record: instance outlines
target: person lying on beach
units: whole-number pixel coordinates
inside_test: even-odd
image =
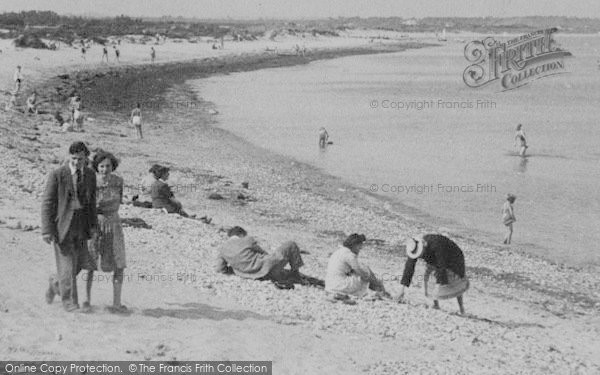
[[[292,241],[285,242],[271,254],[262,249],[253,237],[247,236],[247,232],[238,225],[228,230],[228,240],[219,248],[216,263],[216,272],[227,274],[235,274],[243,278],[259,280],[271,280],[279,289],[292,289],[295,282],[306,285],[324,286],[324,281],[301,274],[299,270],[304,264],[298,245]],[[289,263],[290,269],[285,268]]]
[[[123,199],[123,179],[113,173],[119,165],[118,161],[113,154],[100,150],[95,155],[92,162],[93,168],[96,172],[96,195],[98,230],[97,234],[91,238],[89,249],[90,253],[91,266],[88,271],[86,283],[86,300],[82,306],[84,312],[91,311],[91,290],[94,270],[98,270],[98,261],[100,257],[100,268],[105,272],[114,272],[113,279],[113,305],[107,308],[112,313],[124,313],[128,311],[126,306],[121,304],[121,296],[124,272],[126,261],[124,236],[118,211]]]
[[[169,168],[164,166],[159,166],[150,172],[155,176],[155,180],[152,184],[151,188],[152,208],[164,209],[168,213],[177,213],[185,218],[190,216],[183,210],[182,205],[175,197],[169,186],[166,182],[169,178],[170,172]]]
[[[426,263],[426,268],[424,276],[424,288],[425,296],[433,300],[433,308],[439,309],[438,300],[457,298],[460,313],[464,314],[463,295],[469,287],[469,281],[465,274],[465,263],[462,251],[453,241],[443,235],[435,234],[427,234],[419,238],[408,238],[406,242],[406,251],[408,258],[405,264],[403,275],[401,282],[402,288],[397,298],[398,302],[403,300],[405,287],[410,287],[417,260],[422,258]],[[435,272],[435,281],[430,278],[432,272]]]
[[[328,144],[328,139],[329,137],[328,133],[324,127],[321,127],[319,130],[319,145],[322,149],[323,148]]]
[[[506,198],[506,202],[504,204],[502,208],[502,216],[503,224],[507,227],[507,232],[504,239],[503,244],[510,244],[512,239],[513,229],[513,223],[516,222],[516,218],[514,214],[513,205],[516,199],[515,195],[509,193]]]
[[[27,109],[27,114],[36,114],[38,113],[37,106],[37,95],[36,91],[32,91],[34,92],[28,97],[26,101]]]
[[[151,165],[151,167],[147,176],[142,179],[139,186],[139,194],[133,196],[132,200],[132,204],[137,207],[152,208],[152,197],[151,193],[153,185],[157,180],[156,176],[156,172],[162,167],[158,164]]]
[[[353,233],[343,241],[343,246],[334,252],[329,259],[325,281],[325,290],[333,294],[333,300],[349,300],[349,296],[363,297],[368,294],[369,289],[384,297],[389,297],[389,295],[385,290],[383,283],[376,277],[369,267],[360,264],[358,260],[358,256],[367,238],[362,234]]]
[[[522,129],[522,124],[518,124],[516,128],[515,139],[515,146],[516,148],[518,142],[518,144],[520,148],[519,155],[523,157],[525,154],[526,150],[528,147],[524,132]]]

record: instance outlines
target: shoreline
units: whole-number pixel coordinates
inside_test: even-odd
[[[405,256],[397,254],[397,235],[430,228],[423,224],[403,221],[376,197],[333,176],[324,175],[316,168],[256,147],[239,137],[215,126],[216,119],[207,112],[210,104],[198,97],[183,83],[146,81],[152,90],[139,85],[131,89],[167,102],[198,102],[194,110],[178,110],[172,107],[147,112],[144,141],[133,140],[123,125],[128,112],[115,114],[96,106],[95,121],[86,123],[86,133],[51,133],[51,125],[30,126],[24,116],[19,132],[39,133],[38,142],[22,138],[22,144],[6,151],[7,175],[2,177],[2,187],[9,178],[20,191],[11,197],[23,206],[25,216],[37,207],[40,180],[27,184],[28,173],[44,175],[59,159],[69,142],[79,138],[114,152],[123,160],[117,171],[131,188],[145,172],[148,164],[159,162],[173,166],[170,183],[199,189],[175,192],[193,212],[209,213],[216,225],[203,225],[191,220],[124,205],[122,218],[139,217],[152,225],[152,231],[125,227],[130,273],[173,275],[184,270],[199,277],[189,286],[197,292],[192,297],[189,287],[162,285],[168,294],[132,282],[124,288],[124,302],[134,301],[133,321],[137,327],[154,315],[162,316],[159,332],[173,338],[164,330],[180,327],[179,334],[190,328],[184,319],[180,325],[176,314],[195,314],[183,308],[171,312],[169,305],[144,312],[159,301],[151,299],[155,292],[164,297],[182,288],[181,302],[198,299],[232,300],[246,309],[275,321],[278,329],[290,332],[298,325],[304,333],[294,336],[300,343],[314,345],[321,350],[339,334],[349,340],[359,337],[370,341],[373,351],[356,355],[358,368],[375,373],[394,373],[400,368],[413,370],[426,369],[434,362],[431,357],[462,356],[463,360],[450,362],[448,368],[454,372],[496,369],[547,372],[569,369],[573,364],[591,369],[599,367],[587,326],[598,320],[597,310],[599,278],[595,272],[558,265],[480,243],[475,239],[457,239],[467,258],[467,271],[474,284],[466,299],[468,315],[465,319],[448,312],[455,310],[453,303],[442,303],[442,312],[426,309],[418,281],[407,292],[407,303],[399,305],[383,301],[362,301],[353,309],[323,301],[324,291],[299,286],[295,291],[280,291],[265,283],[212,274],[211,262],[216,247],[224,238],[218,226],[242,225],[272,248],[283,241],[294,237],[309,252],[305,260],[308,275],[323,275],[329,252],[339,245],[340,238],[353,231],[363,231],[371,241],[361,258],[387,280],[391,290],[398,284]],[[9,322],[19,321],[18,297],[0,295],[0,304],[10,307]],[[0,233],[10,241],[10,233],[19,238],[30,235],[39,237],[39,232],[24,232],[1,228]],[[107,84],[112,95],[122,101],[130,97],[131,91]],[[30,251],[24,253],[39,268],[38,261],[48,258],[47,251]],[[42,312],[55,320],[64,318],[56,306],[42,307]],[[196,353],[172,343],[178,359],[192,357]],[[92,354],[76,346],[70,351],[91,359],[100,356],[102,347]],[[77,320],[115,324],[101,314]],[[28,297],[25,307],[42,303],[41,294]],[[147,332],[133,329],[129,334],[145,343]],[[222,202],[205,199],[210,192],[217,192],[226,197]],[[266,345],[262,358],[272,358],[277,346]],[[20,262],[14,250],[2,270]],[[129,82],[136,79],[110,75],[110,80]],[[399,350],[411,353],[407,358],[395,361]],[[294,361],[283,359],[276,366],[289,368]],[[267,338],[256,339],[251,332],[250,345],[255,338],[260,348]],[[426,356],[418,353],[426,341],[429,345]],[[334,350],[331,355],[336,360],[347,359]],[[111,286],[97,285],[99,295]],[[239,188],[242,181],[250,182],[250,189]],[[30,157],[31,161],[14,159],[13,155]],[[235,198],[241,193],[255,201]],[[205,344],[195,342],[191,347],[202,348]],[[162,358],[155,352],[147,354],[152,358]],[[252,321],[240,323],[260,327]],[[23,326],[32,320],[22,317]],[[292,347],[303,347],[293,340]],[[7,271],[3,278],[13,279]],[[21,172],[15,175],[15,163]],[[16,280],[8,280],[9,289]],[[510,364],[502,358],[514,358]],[[416,274],[422,274],[422,264]],[[569,325],[560,322],[568,318]],[[121,353],[123,359],[132,358]]]

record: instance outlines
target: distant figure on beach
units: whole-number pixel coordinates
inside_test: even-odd
[[[97,235],[96,192],[96,176],[93,170],[85,166],[90,152],[83,142],[73,142],[69,148],[68,163],[54,170],[49,174],[42,200],[41,215],[41,227],[42,237],[45,242],[53,245],[57,268],[57,275],[50,278],[48,288],[46,292],[46,302],[50,304],[58,293],[61,297],[63,308],[67,311],[78,310],[77,275],[83,269],[91,269],[87,241]]]
[[[147,175],[142,179],[139,185],[139,194],[132,196],[132,204],[137,207],[152,208],[152,193],[151,195],[152,188],[157,180],[156,176],[158,171],[163,167],[158,164],[153,164],[149,170]]]
[[[371,290],[377,293],[381,296],[389,297],[382,282],[378,279],[370,268],[359,263],[358,256],[367,238],[361,234],[354,233],[347,237],[340,248],[333,253],[329,259],[325,281],[325,290],[333,294],[332,301],[340,300],[343,301],[350,301],[349,296],[363,297]]]
[[[26,102],[27,108],[27,114],[36,114],[38,113],[37,106],[37,95],[36,91],[33,91],[31,95],[27,98]]]
[[[76,93],[74,93],[72,97],[70,99],[69,104],[71,115],[71,122],[75,124],[75,111],[80,111],[82,102],[80,96]]]
[[[516,148],[518,142],[520,148],[519,155],[523,157],[524,155],[525,157],[526,150],[528,147],[524,132],[522,129],[522,124],[518,124],[516,128],[515,139],[515,146]]]
[[[81,57],[85,62],[86,58],[86,49],[85,45],[82,45],[81,52]]]
[[[103,45],[103,53],[101,62],[102,60],[103,62],[105,58],[106,60],[107,64],[109,60],[108,59],[108,50],[105,45],[104,47]]]
[[[465,263],[462,251],[453,241],[443,235],[435,234],[427,234],[419,238],[408,238],[406,242],[406,251],[408,258],[405,264],[403,275],[401,282],[402,288],[397,298],[401,302],[404,296],[404,288],[410,286],[414,272],[417,260],[422,259],[427,263],[423,281],[425,296],[433,300],[433,308],[439,309],[438,300],[457,298],[460,313],[464,315],[463,294],[469,289],[469,281],[465,273]],[[433,272],[436,280],[430,277]]]
[[[328,133],[324,127],[321,127],[319,130],[319,145],[322,149],[323,148],[327,146],[329,137]]]
[[[9,99],[6,104],[5,109],[6,111],[15,110],[16,110],[17,104],[17,94],[16,90],[12,92],[11,93]]]
[[[513,229],[513,223],[517,221],[514,213],[513,205],[516,199],[515,195],[509,193],[506,198],[506,202],[503,204],[502,211],[502,216],[503,224],[506,226],[507,230],[503,243],[504,244],[510,244],[512,239]]]
[[[15,90],[17,94],[18,94],[22,86],[23,81],[22,68],[20,65],[18,65],[13,76],[13,79],[15,83]]]
[[[113,45],[114,52],[115,54],[115,58],[118,63],[120,62],[119,57],[120,59],[120,51],[117,47]]]
[[[160,166],[152,171],[156,180],[153,183],[151,188],[152,208],[164,209],[168,213],[177,213],[185,218],[190,216],[183,210],[181,202],[175,199],[174,195],[166,181],[168,180],[170,172],[168,167]]]
[[[140,106],[140,103],[137,103],[135,108],[132,110],[131,115],[131,120],[130,120],[133,126],[135,127],[137,135],[139,139],[143,139],[142,128],[142,118]]]
[[[58,125],[58,126],[62,127],[65,122],[64,119],[61,114],[60,111],[56,110],[54,114],[54,118],[56,121]]]
[[[126,261],[124,236],[118,211],[123,199],[123,179],[113,173],[119,165],[118,161],[113,154],[100,150],[93,158],[92,166],[96,173],[96,197],[98,229],[97,235],[91,238],[89,249],[90,253],[91,266],[88,272],[86,286],[86,300],[82,306],[84,310],[91,310],[91,292],[94,270],[97,270],[99,265],[102,272],[114,272],[113,279],[113,305],[107,308],[112,313],[124,313],[128,311],[126,306],[121,304],[121,296],[124,270],[126,266]],[[100,264],[97,263],[100,258]]]
[[[151,47],[151,62],[154,62],[156,57],[156,52],[154,48],[155,47]]]
[[[292,289],[295,282],[305,285],[312,285],[323,286],[323,281],[303,275],[299,270],[304,265],[298,245],[292,241],[285,242],[271,254],[262,249],[253,237],[247,236],[247,232],[238,225],[228,230],[228,240],[219,248],[216,263],[216,271],[220,273],[235,274],[243,278],[259,280],[272,280],[277,288],[284,289]],[[285,268],[289,264],[289,270]]]

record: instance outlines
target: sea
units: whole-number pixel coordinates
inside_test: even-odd
[[[425,221],[452,233],[466,233],[500,245],[505,233],[501,209],[508,193],[516,194],[513,247],[555,262],[576,266],[600,263],[600,68],[600,36],[557,34],[554,39],[573,56],[565,59],[565,73],[539,79],[513,90],[504,90],[498,82],[479,88],[468,87],[463,80],[463,72],[469,64],[464,55],[466,40],[451,37],[441,45],[393,53],[344,57],[296,66],[222,75],[191,82],[201,98],[214,103],[219,126],[264,149],[313,165],[325,173],[339,177],[356,186],[401,203],[411,209],[403,213],[411,219]],[[525,159],[520,157],[514,144],[515,127],[521,123],[529,145]],[[332,143],[325,148],[318,147],[318,132],[321,127],[327,128]]]

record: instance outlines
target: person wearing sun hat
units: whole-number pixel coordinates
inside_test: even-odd
[[[440,234],[427,234],[421,237],[409,237],[406,241],[406,251],[408,258],[405,264],[403,275],[401,282],[402,288],[397,299],[402,300],[404,293],[404,288],[410,286],[417,260],[422,258],[426,263],[426,268],[424,276],[424,289],[426,297],[432,299],[434,308],[439,309],[438,300],[456,298],[458,302],[460,313],[464,315],[463,295],[469,287],[469,281],[465,273],[465,263],[463,253],[457,244],[450,239]],[[435,271],[435,279],[429,277]]]
[[[328,262],[327,272],[325,280],[325,289],[329,292],[334,293],[339,300],[341,296],[351,296],[361,297],[365,296],[369,289],[379,292],[386,293],[383,284],[380,280],[379,281],[369,267],[362,265],[358,262],[358,256],[367,238],[362,234],[353,233],[345,239],[342,246],[332,254]]]

